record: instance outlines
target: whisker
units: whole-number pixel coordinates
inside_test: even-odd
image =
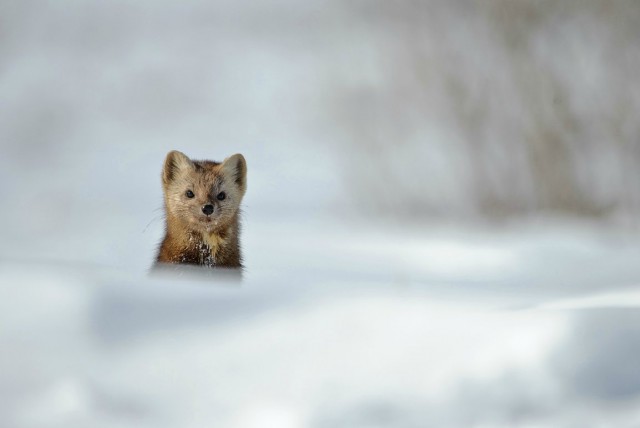
[[[142,233],[145,233],[151,224],[156,221],[162,218],[161,214],[160,216],[156,216],[153,218],[151,220],[146,226],[143,230]]]

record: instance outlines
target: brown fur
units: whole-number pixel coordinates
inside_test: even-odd
[[[233,155],[222,162],[204,161],[193,161],[181,152],[171,151],[166,157],[162,174],[162,178],[166,219],[166,233],[158,252],[156,263],[168,263],[198,265],[210,267],[242,268],[242,259],[240,244],[240,204],[246,191],[246,162],[243,156],[239,154]],[[202,212],[202,207],[208,204],[214,205],[214,211],[209,217]],[[222,191],[227,195],[223,201],[218,200],[217,195]],[[194,198],[187,198],[186,191],[192,190]]]

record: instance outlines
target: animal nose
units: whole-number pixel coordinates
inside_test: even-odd
[[[209,215],[213,213],[214,210],[214,206],[210,204],[209,204],[202,206],[202,211],[205,215]]]

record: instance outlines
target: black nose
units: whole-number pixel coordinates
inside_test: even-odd
[[[214,210],[214,206],[210,204],[209,204],[202,206],[202,211],[205,215],[209,215],[213,213]]]

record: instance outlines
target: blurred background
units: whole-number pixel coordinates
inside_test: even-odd
[[[640,78],[640,2],[631,0],[343,1],[80,1],[0,0],[0,279],[2,284],[0,344],[11,351],[0,362],[0,419],[10,426],[128,426],[205,426],[213,419],[232,427],[275,426],[354,427],[481,426],[638,426],[640,371],[633,358],[640,349],[636,291],[640,281]],[[175,148],[196,159],[219,160],[240,151],[248,161],[248,190],[244,203],[245,284],[236,297],[187,282],[160,282],[146,278],[164,229],[160,173],[165,154]],[[560,312],[486,313],[485,309],[537,307],[564,307]],[[322,290],[323,308],[291,298],[303,290]],[[483,342],[492,348],[471,377],[457,371],[471,365]],[[210,396],[199,376],[236,392]],[[175,389],[153,377],[180,372]],[[130,330],[155,339],[136,348]],[[259,371],[245,353],[266,354]],[[364,285],[366,298],[353,300],[348,290]],[[220,364],[213,369],[197,357],[200,352]],[[294,369],[295,387],[279,384]],[[431,300],[446,299],[448,306],[433,311]],[[364,364],[373,350],[383,356],[377,363]],[[354,358],[345,366],[339,356],[353,352]],[[631,295],[592,296],[622,290]],[[238,326],[236,309],[250,326]],[[332,366],[326,373],[319,362],[326,358]],[[149,368],[141,361],[161,361]],[[424,378],[415,374],[429,365]]]
[[[406,1],[295,2],[286,0],[253,2],[201,1],[172,2],[80,1],[46,2],[1,2],[0,139],[2,145],[0,193],[4,202],[1,253],[6,257],[80,258],[118,265],[147,263],[161,232],[162,220],[156,220],[142,233],[161,207],[160,170],[165,152],[176,148],[195,158],[221,159],[237,151],[246,154],[250,168],[250,190],[246,198],[247,215],[260,219],[362,218],[402,222],[498,220],[566,216],[636,228],[640,205],[640,143],[637,119],[640,83],[635,76],[640,60],[640,6],[634,1]]]

